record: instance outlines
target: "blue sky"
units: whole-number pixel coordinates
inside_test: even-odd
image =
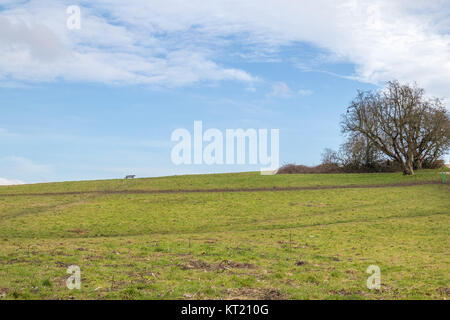
[[[170,141],[171,132],[179,127],[193,131],[193,120],[202,120],[205,129],[280,128],[280,159],[282,163],[294,162],[310,165],[317,164],[324,148],[337,148],[343,140],[339,126],[340,116],[358,90],[378,89],[386,80],[416,81],[432,96],[449,97],[450,77],[450,39],[449,6],[443,1],[422,2],[408,1],[393,4],[388,1],[344,1],[339,4],[329,1],[316,2],[267,1],[264,6],[259,2],[219,1],[200,2],[160,1],[41,1],[4,1],[0,13],[0,175],[0,184],[116,178],[132,173],[142,177],[180,174],[258,170],[260,166],[240,165],[219,166],[195,165],[174,166],[170,159],[170,152],[175,143]],[[66,7],[77,4],[81,9],[81,30],[68,30]]]

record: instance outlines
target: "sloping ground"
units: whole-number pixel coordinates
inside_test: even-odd
[[[340,186],[336,185],[301,186],[281,187],[274,186],[271,188],[264,187],[262,188],[227,188],[219,189],[215,188],[203,189],[194,189],[154,190],[137,189],[121,190],[100,190],[94,191],[90,190],[84,191],[75,191],[59,192],[55,191],[51,192],[19,193],[4,193],[0,194],[1,197],[22,196],[56,196],[71,195],[108,194],[165,194],[188,193],[219,193],[242,192],[267,192],[290,191],[313,190],[320,190],[360,188],[376,188],[399,187],[403,188],[412,186],[429,185],[438,185],[443,183],[440,181],[416,181],[412,182],[400,183],[378,184],[356,185],[353,184]]]
[[[400,173],[341,174],[300,174],[267,176],[261,175],[257,172],[198,175],[191,175],[136,179],[130,180],[108,180],[82,181],[6,186],[0,186],[0,195],[15,193],[22,194],[99,191],[144,190],[167,190],[174,191],[178,190],[245,189],[263,188],[267,189],[278,188],[292,188],[326,186],[347,186],[414,183],[428,181],[439,181],[437,174],[441,170],[422,170],[411,176],[404,176]]]
[[[0,297],[7,299],[45,298],[50,299],[88,298],[93,299],[209,299],[237,298],[252,299],[403,299],[407,298],[450,299],[450,186],[446,184],[410,185],[414,182],[439,180],[437,171],[418,173],[418,178],[371,174],[381,188],[351,188],[347,186],[367,181],[366,175],[312,175],[259,177],[255,174],[212,175],[211,180],[217,182],[216,187],[204,176],[177,177],[126,181],[123,190],[163,190],[173,184],[175,189],[229,189],[237,186],[241,188],[251,183],[253,188],[266,188],[270,185],[290,187],[311,187],[300,190],[222,192],[150,193],[76,192],[91,190],[119,190],[121,181],[110,181],[103,187],[99,181],[64,183],[39,185],[4,188],[3,193],[24,193],[16,196],[0,196]],[[82,273],[82,290],[69,290],[64,283],[69,276],[66,270],[69,265],[79,265]],[[382,290],[368,290],[366,268],[373,263],[381,268]],[[408,183],[408,187],[386,185],[390,183]],[[40,196],[24,195],[28,193],[42,192]],[[337,188],[342,181],[347,188]],[[61,194],[70,190],[75,194]],[[50,191],[60,194],[44,194]],[[317,189],[317,185],[328,188]]]

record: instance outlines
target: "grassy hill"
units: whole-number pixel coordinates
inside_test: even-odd
[[[257,173],[244,173],[166,177],[145,179],[68,182],[0,187],[0,297],[7,299],[44,298],[142,299],[218,299],[229,298],[266,299],[362,299],[449,298],[450,252],[450,185],[439,184],[439,175],[437,170],[424,170],[411,177],[395,173],[369,174],[323,174],[262,176]],[[66,268],[71,265],[79,265],[82,275],[82,290],[69,290],[66,286]],[[381,290],[370,290],[366,288],[367,267],[374,264],[381,268]]]
[[[114,180],[76,181],[53,183],[48,183],[8,186],[0,186],[0,194],[20,193],[18,194],[29,193],[74,192],[99,191],[142,190],[185,190],[208,189],[219,189],[293,187],[330,186],[345,186],[356,185],[410,183],[425,181],[439,181],[438,170],[422,170],[411,176],[405,176],[400,173],[334,174],[309,174],[265,176],[255,172],[235,173],[188,175],[151,178],[144,178],[129,180],[118,179]]]

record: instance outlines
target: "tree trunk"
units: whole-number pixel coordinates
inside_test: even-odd
[[[414,175],[414,171],[413,164],[414,163],[412,159],[407,159],[406,162],[402,162],[403,172],[404,175]]]
[[[423,161],[422,160],[419,160],[415,161],[415,169],[419,170],[422,169],[423,163]]]

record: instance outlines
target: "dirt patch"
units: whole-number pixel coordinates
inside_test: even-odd
[[[277,242],[280,246],[281,247],[285,249],[289,248],[291,249],[295,249],[299,247],[299,244],[297,242],[291,241],[286,241],[280,240],[282,241],[277,241]]]
[[[9,291],[9,289],[4,288],[0,287],[0,299],[4,298],[8,293]]]
[[[232,300],[279,300],[286,299],[286,295],[282,294],[279,290],[271,288],[239,288],[235,289],[227,289],[227,299]]]
[[[237,268],[242,269],[254,269],[257,267],[253,264],[247,263],[232,262],[234,261],[224,260],[219,263],[208,263],[204,261],[198,260],[191,260],[186,263],[180,264],[179,267],[183,270],[194,270],[217,271],[229,270]]]
[[[438,288],[437,290],[440,295],[443,295],[447,297],[450,297],[450,287],[441,287],[443,288]]]
[[[325,207],[326,205],[327,204],[319,203],[308,203],[303,205],[306,207]]]
[[[219,268],[228,269],[236,268],[247,269],[254,269],[257,267],[253,264],[249,263],[237,263],[232,261],[226,260],[221,261],[218,266]]]
[[[83,235],[85,232],[86,231],[80,230],[67,230],[68,232],[75,233],[79,235]]]
[[[0,261],[0,265],[8,265],[20,263],[30,263],[31,261],[26,259],[20,258],[13,258],[15,259],[7,260]]]
[[[295,262],[296,267],[297,266],[301,266],[306,264],[306,262],[302,261],[299,261]]]
[[[183,270],[192,270],[196,269],[205,270],[215,270],[214,265],[208,263],[203,261],[197,260],[193,260],[186,263],[178,265]]]
[[[353,291],[345,289],[340,289],[338,290],[332,290],[328,292],[331,295],[348,296],[357,295],[361,295],[361,292],[359,291]]]
[[[63,262],[57,261],[55,263],[56,266],[64,268],[67,268],[69,265]]]

